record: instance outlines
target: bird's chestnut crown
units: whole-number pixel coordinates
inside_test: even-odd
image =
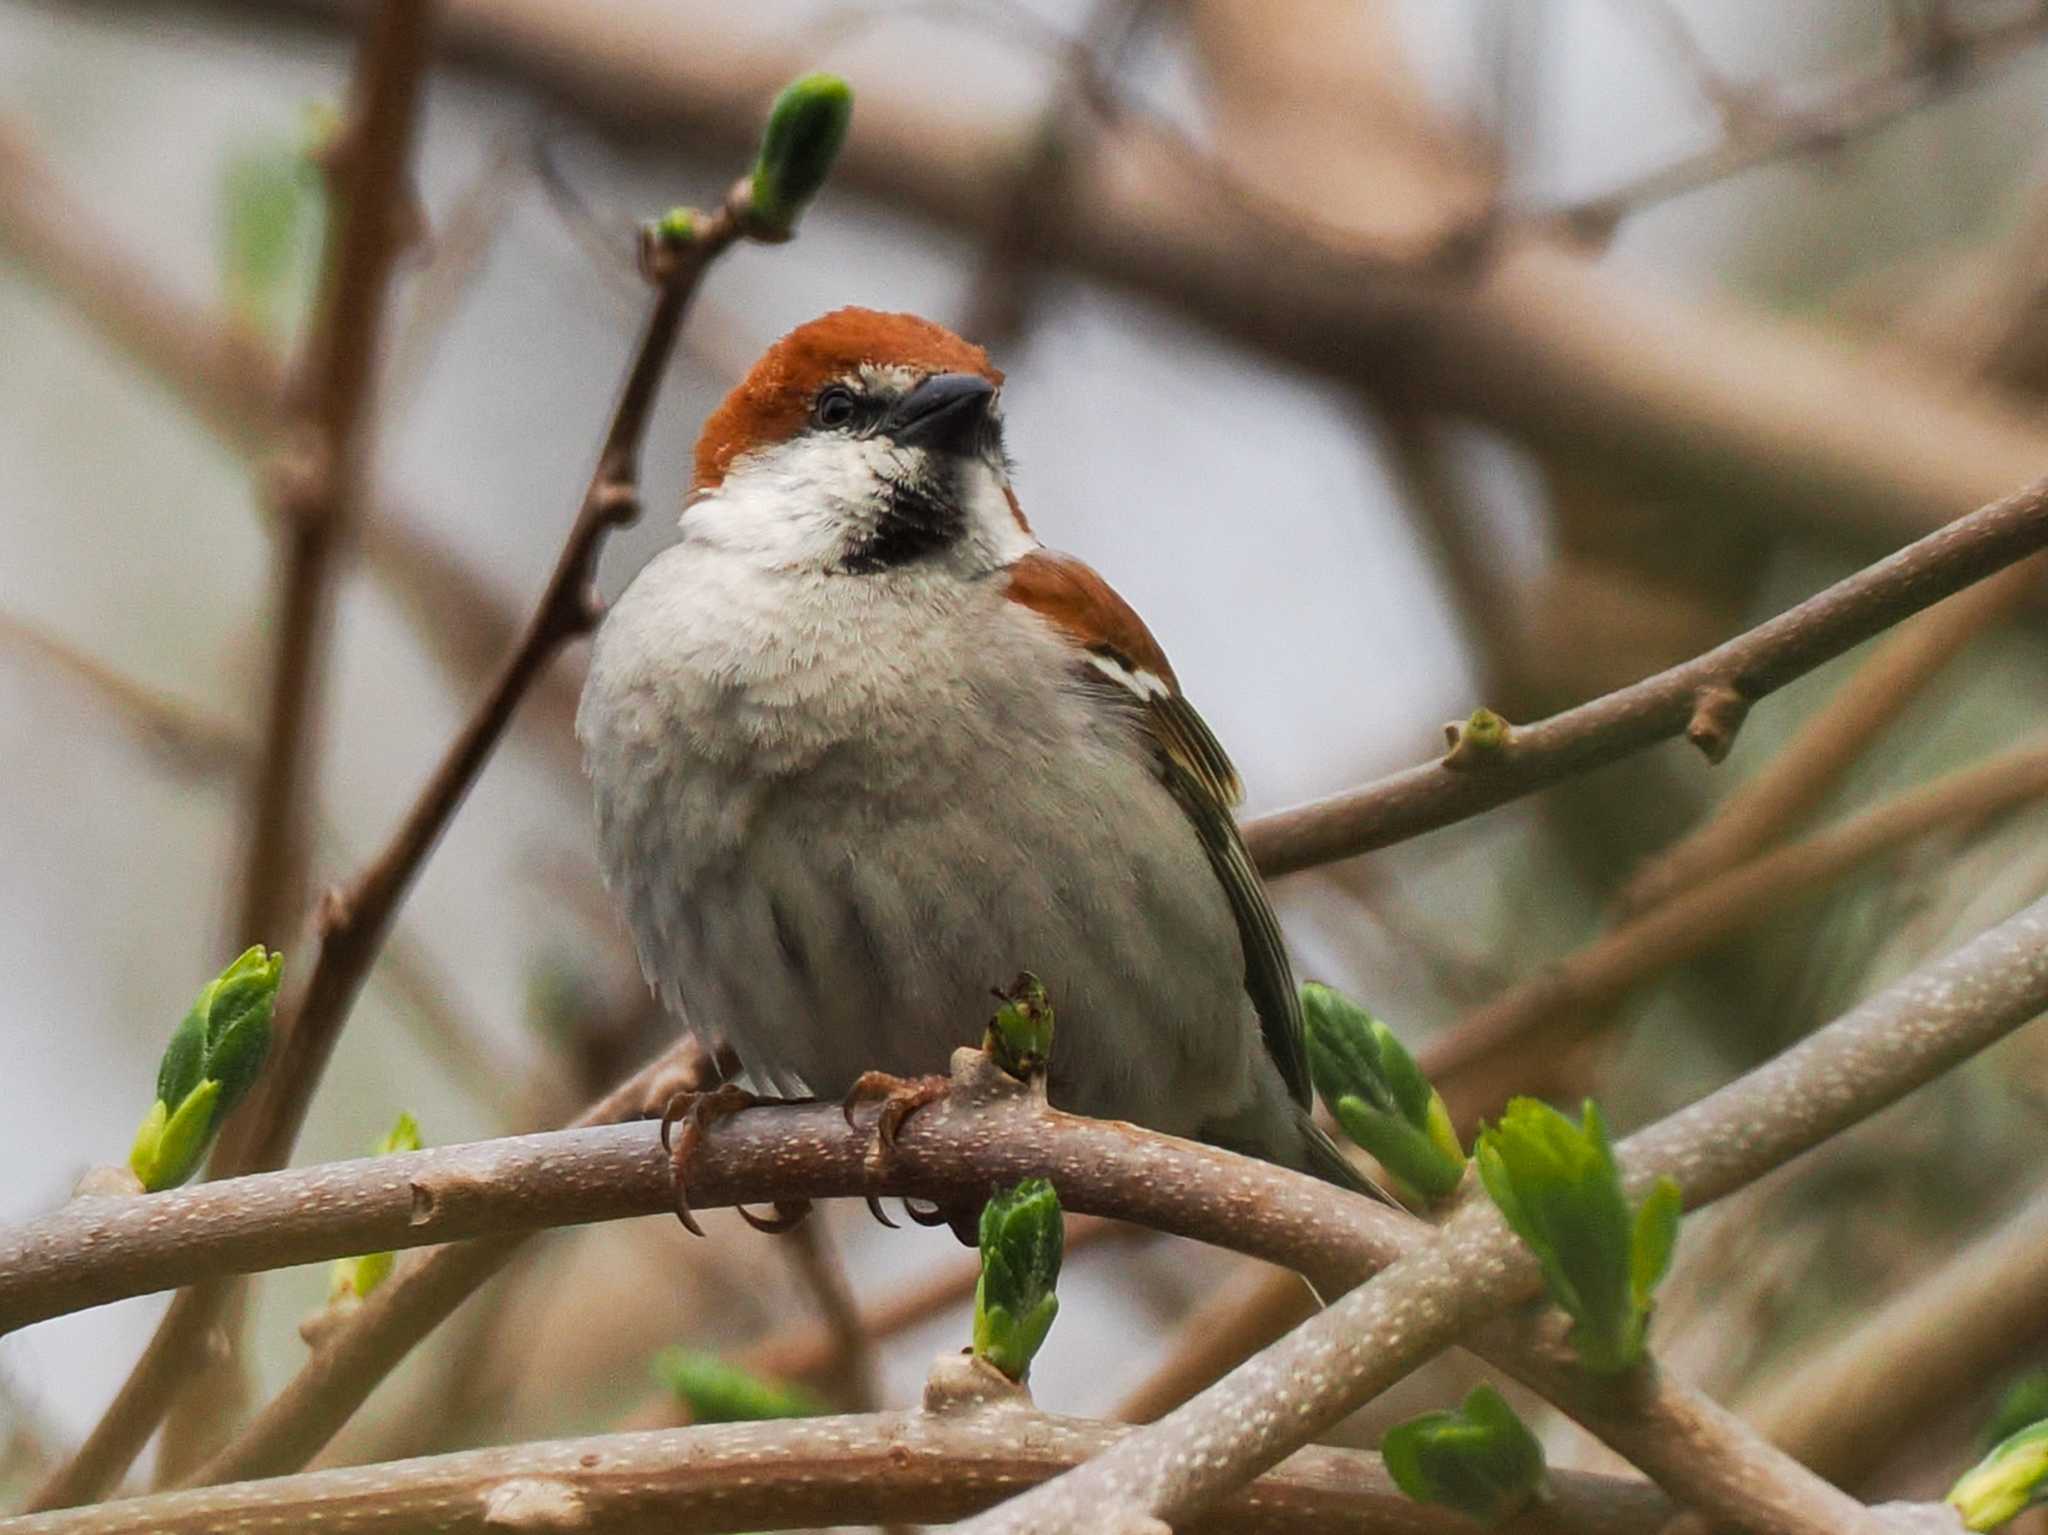
[[[1004,378],[983,350],[934,323],[913,315],[846,307],[805,324],[776,342],[706,422],[697,447],[694,488],[700,493],[717,490],[737,461],[809,433],[839,433],[855,438],[882,437],[902,446],[968,452],[994,448],[994,400]]]

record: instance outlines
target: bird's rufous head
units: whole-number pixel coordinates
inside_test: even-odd
[[[1015,532],[1026,532],[1009,492],[998,395],[1004,378],[983,349],[918,316],[845,307],[799,327],[774,343],[706,422],[697,447],[693,496],[695,504],[744,502],[754,517],[784,517],[811,555],[831,555],[850,571],[887,569],[924,559],[990,530],[981,527],[992,511]]]

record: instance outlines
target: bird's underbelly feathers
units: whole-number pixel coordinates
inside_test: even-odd
[[[1187,1134],[1252,1098],[1259,1046],[1234,923],[1195,834],[1124,722],[1065,682],[1021,683],[1065,675],[1039,648],[1059,643],[1000,595],[999,578],[949,593],[842,577],[764,587],[686,545],[658,558],[620,602],[599,638],[580,722],[598,795],[600,855],[629,916],[648,978],[697,1031],[731,1044],[759,1086],[836,1096],[863,1071],[940,1072],[955,1046],[978,1041],[996,987],[1027,968],[1046,981],[1057,1015],[1052,1091],[1056,1104]]]

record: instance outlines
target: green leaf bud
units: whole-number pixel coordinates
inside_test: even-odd
[[[337,1259],[330,1268],[329,1304],[366,1298],[389,1277],[395,1266],[395,1253],[385,1251]],[[374,1157],[419,1150],[422,1144],[417,1122],[409,1112],[401,1112],[391,1130],[381,1137],[371,1153]]]
[[[1050,1181],[1035,1177],[991,1198],[982,1211],[979,1235],[982,1270],[976,1289],[973,1350],[1013,1380],[1023,1381],[1058,1312],[1056,1286],[1063,1256],[1064,1228],[1058,1197]]]
[[[1022,1080],[1043,1072],[1048,1064],[1053,1042],[1054,1016],[1044,984],[1031,972],[1020,972],[1010,986],[994,991],[1001,1003],[991,1020],[983,1046],[1009,1074]]]
[[[2048,1501],[2048,1419],[2022,1429],[2000,1442],[1981,1462],[1955,1483],[1946,1500],[1958,1513],[1967,1528],[1974,1531],[1992,1531],[2037,1502]]]
[[[737,1368],[716,1355],[677,1347],[662,1349],[650,1363],[656,1381],[684,1404],[693,1422],[702,1424],[814,1416],[827,1410],[822,1400],[802,1387],[769,1380]]]
[[[1382,1440],[1381,1451],[1387,1469],[1401,1490],[1415,1501],[1451,1507],[1486,1525],[1495,1525],[1521,1511],[1543,1488],[1546,1467],[1540,1443],[1503,1398],[1487,1384],[1476,1385],[1459,1409],[1427,1413],[1391,1428]]]
[[[1512,1099],[1499,1124],[1482,1131],[1475,1154],[1482,1183],[1513,1231],[1538,1258],[1551,1297],[1573,1320],[1572,1336],[1583,1366],[1597,1374],[1619,1374],[1642,1360],[1654,1287],[1667,1269],[1675,1241],[1681,1200],[1676,1184],[1661,1179],[1638,1212],[1629,1207],[1598,1107],[1588,1101],[1580,1125],[1536,1099]]]
[[[167,1110],[163,1100],[156,1101],[146,1115],[131,1151],[130,1165],[146,1192],[157,1192],[183,1184],[199,1168],[218,1122],[221,1087],[217,1081],[205,1080],[186,1095],[175,1110]]]
[[[787,85],[774,102],[751,177],[750,216],[758,233],[771,238],[789,236],[805,207],[822,188],[847,134],[852,110],[852,92],[846,81],[835,75],[814,72]]]
[[[1443,1101],[1392,1031],[1333,988],[1309,982],[1301,990],[1311,1073],[1316,1085],[1345,1134],[1379,1160],[1389,1173],[1427,1199],[1441,1199],[1457,1189],[1467,1162]]]

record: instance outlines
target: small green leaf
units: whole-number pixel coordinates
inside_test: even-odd
[[[1625,1197],[1603,1119],[1589,1100],[1580,1125],[1535,1099],[1512,1099],[1499,1124],[1483,1131],[1475,1154],[1482,1183],[1512,1230],[1539,1260],[1551,1298],[1573,1318],[1572,1336],[1583,1366],[1596,1374],[1615,1374],[1635,1366],[1643,1355],[1653,1289],[1668,1267],[1679,1217],[1679,1190],[1667,1181],[1653,1190],[1641,1211],[1632,1211]]]
[[[337,1259],[330,1268],[329,1303],[366,1298],[389,1277],[395,1265],[395,1253],[383,1251]],[[421,1139],[417,1123],[410,1113],[401,1111],[392,1129],[379,1139],[372,1152],[373,1157],[420,1150]]]
[[[160,1061],[155,1090],[158,1100],[165,1104],[181,1103],[202,1078],[206,1046],[206,1022],[203,1006],[210,994],[213,982],[202,991],[200,1000],[175,1029]]]
[[[805,207],[824,185],[847,133],[852,111],[852,93],[849,84],[838,76],[816,72],[794,81],[779,94],[771,110],[751,180],[750,215],[762,231],[772,236],[788,236]]]
[[[1510,1406],[1493,1388],[1481,1383],[1466,1397],[1460,1409],[1427,1413],[1393,1427],[1385,1435],[1380,1449],[1387,1469],[1401,1490],[1414,1501],[1449,1506],[1490,1527],[1522,1510],[1544,1485],[1545,1465],[1541,1446]]]
[[[1056,1315],[1058,1306],[1055,1289],[1063,1257],[1064,1227],[1056,1191],[1046,1179],[1026,1179],[1010,1191],[992,1197],[982,1211],[980,1226],[981,1275],[977,1285],[973,1351],[1014,1380],[1023,1380]]]
[[[220,1083],[207,1079],[194,1088],[174,1110],[168,1110],[160,1099],[146,1116],[131,1154],[131,1167],[147,1192],[156,1192],[181,1185],[200,1167],[219,1120]]]
[[[701,1424],[806,1417],[826,1411],[823,1400],[799,1386],[772,1381],[746,1372],[711,1354],[672,1346],[659,1352],[650,1363],[655,1379],[687,1408],[692,1421]]]
[[[1633,1293],[1638,1304],[1647,1312],[1654,1290],[1668,1271],[1675,1244],[1682,1207],[1682,1194],[1676,1182],[1668,1177],[1659,1177],[1637,1212],[1631,1251],[1631,1280]]]
[[[1319,1092],[1348,1136],[1378,1159],[1389,1173],[1427,1200],[1441,1199],[1457,1189],[1467,1162],[1441,1099],[1398,1038],[1386,1026],[1333,988],[1310,982],[1301,988],[1311,1074]]]
[[[1020,972],[1010,986],[994,992],[1001,1002],[990,1022],[983,1046],[1007,1073],[1022,1080],[1044,1072],[1049,1062],[1054,1035],[1054,1016],[1044,984],[1031,972]]]
[[[1990,1531],[2036,1503],[2048,1500],[2048,1420],[2021,1429],[1998,1444],[1978,1465],[1959,1479],[1946,1498],[1971,1531]]]
[[[421,1135],[415,1118],[408,1112],[401,1111],[392,1128],[378,1143],[372,1154],[379,1156],[418,1151],[422,1145]]]

